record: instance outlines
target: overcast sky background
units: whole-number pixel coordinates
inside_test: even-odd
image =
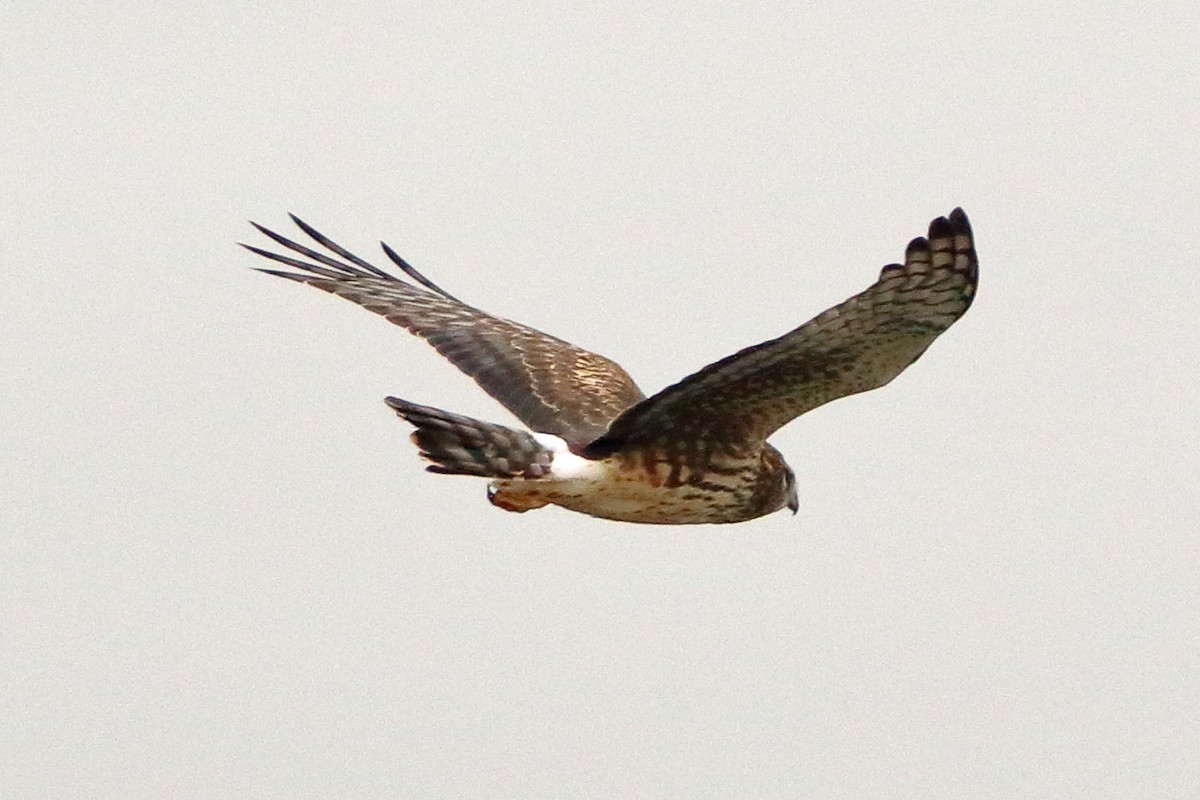
[[[663,4],[613,3],[590,11],[535,4],[8,2],[0,10],[0,266],[0,612],[0,795],[7,797],[467,797],[1184,798],[1200,794],[1200,607],[1197,265],[1200,248],[1200,14],[1192,3]],[[513,418],[417,339],[347,302],[250,271],[261,263],[233,242],[262,243],[247,218],[287,231],[289,210],[371,259],[381,237],[455,295],[621,361],[649,393],[736,349],[780,334],[868,285],[934,217],[960,204],[972,215],[982,264],[978,302],[892,386],[818,409],[772,438],[797,471],[802,509],[735,526],[653,528],[601,521],[555,509],[510,515],[488,505],[482,481],[425,474],[387,393],[504,423]]]

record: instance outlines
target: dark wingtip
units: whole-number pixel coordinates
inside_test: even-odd
[[[258,255],[270,258],[273,254],[258,247],[241,242],[237,242],[238,246]]]
[[[961,234],[971,235],[970,222],[962,207],[956,207],[946,217],[938,217],[930,222],[928,238],[941,238]]]
[[[928,249],[929,245],[928,239],[925,237],[916,237],[910,241],[906,247],[906,255],[916,251],[924,250]],[[931,225],[931,234],[933,233]]]
[[[304,232],[311,237],[320,242],[325,238],[311,226],[300,218],[293,212],[288,212],[289,218]]]
[[[458,303],[462,302],[429,279],[409,263],[384,241],[380,241],[380,245],[387,256],[402,272],[422,286],[448,299]]]
[[[382,241],[378,242],[388,258],[406,274],[410,275],[415,271],[413,267],[392,248],[386,242]]]
[[[971,236],[972,234],[972,228],[968,217],[961,207],[957,207],[951,213],[950,220],[957,232]]]
[[[404,259],[392,248],[384,241],[381,240],[379,243],[386,255],[398,266],[406,270],[411,269],[411,265]]]
[[[350,260],[360,266],[363,266],[355,256],[342,248],[302,219],[292,212],[288,212],[288,216],[297,227],[308,236],[319,244],[331,250],[337,254]]]
[[[284,271],[256,267],[251,269],[255,271],[277,277],[284,278],[294,281],[304,283],[308,283],[313,280],[312,276],[295,273],[284,272]]]
[[[928,239],[942,238],[953,235],[955,231],[955,227],[947,217],[938,217],[929,224]]]

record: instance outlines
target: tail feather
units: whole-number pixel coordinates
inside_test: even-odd
[[[528,433],[388,396],[385,401],[400,416],[416,427],[411,437],[420,450],[421,456],[431,462],[425,469],[436,473],[505,478],[539,478],[549,474],[553,451]]]

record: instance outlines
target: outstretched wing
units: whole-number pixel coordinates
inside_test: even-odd
[[[425,277],[382,242],[385,254],[413,283],[407,282],[355,256],[293,215],[292,220],[311,238],[339,259],[306,247],[252,222],[260,232],[308,261],[243,244],[254,253],[303,272],[298,273],[266,269],[260,271],[304,283],[353,301],[422,337],[533,430],[558,435],[571,444],[585,444],[603,433],[616,416],[645,397],[624,369],[608,359],[521,324],[492,316],[458,300]]]
[[[705,368],[622,413],[604,436],[587,447],[588,454],[598,455],[627,447],[685,442],[707,443],[706,447],[739,450],[760,446],[767,436],[796,417],[834,399],[880,387],[893,379],[924,352],[934,339],[958,319],[972,303],[977,281],[977,262],[970,225],[962,209],[955,209],[948,218],[939,216],[929,226],[928,237],[915,238],[907,247],[904,263],[885,266],[876,284],[779,338],[750,347]]]

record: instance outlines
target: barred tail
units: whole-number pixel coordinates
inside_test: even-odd
[[[385,401],[401,417],[416,427],[411,439],[420,449],[421,456],[431,462],[425,469],[435,473],[507,478],[541,478],[549,473],[553,452],[529,433],[459,415],[388,396]]]

